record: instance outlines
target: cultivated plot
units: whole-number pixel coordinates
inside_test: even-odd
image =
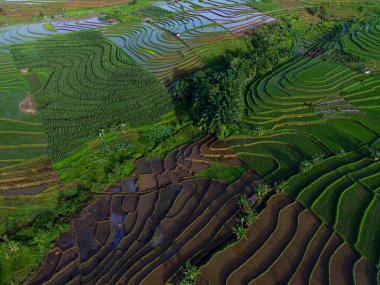
[[[150,24],[143,24],[130,27],[124,27],[120,26],[116,28],[105,30],[103,33],[105,37],[112,41],[127,54],[133,59],[150,72],[164,84],[168,85],[178,77],[188,71],[201,66],[202,64],[199,58],[192,52],[190,48],[181,41],[175,34],[169,33]]]
[[[72,32],[84,30],[94,28],[100,28],[109,25],[115,24],[115,22],[108,22],[101,20],[97,17],[93,17],[95,18],[83,19],[73,20],[69,20],[51,21],[51,23],[59,34]]]
[[[56,244],[54,249],[47,254],[41,268],[27,284],[40,284],[44,281],[53,284],[73,282],[80,280],[82,284],[92,284],[96,282],[111,284],[165,284],[176,271],[190,258],[204,256],[231,236],[238,209],[237,201],[240,193],[255,197],[255,187],[263,181],[256,173],[250,170],[245,172],[237,181],[230,185],[219,180],[203,178],[194,178],[194,173],[209,167],[211,162],[226,163],[238,166],[242,163],[226,145],[213,138],[206,137],[200,141],[185,145],[169,153],[165,160],[155,159],[148,161],[141,159],[136,162],[137,180],[130,179],[122,181],[120,185],[111,186],[86,208],[86,212],[73,220],[73,232],[63,234]]]
[[[22,162],[27,159],[46,154],[47,150],[46,138],[43,132],[42,126],[40,122],[40,118],[33,112],[26,111],[36,111],[32,96],[27,94],[27,86],[18,69],[13,65],[13,61],[9,50],[5,49],[0,49],[0,167],[13,165]],[[31,103],[22,105],[28,98]],[[30,109],[25,109],[27,104]]]
[[[311,211],[306,209],[298,202],[293,202],[289,196],[282,194],[272,196],[267,206],[259,215],[256,223],[247,231],[246,238],[241,240],[213,256],[209,262],[201,268],[196,284],[200,285],[209,284],[221,285],[226,284],[341,284],[376,284],[376,268],[365,259],[360,258],[359,254],[340,237],[334,233],[314,215]]]
[[[26,24],[6,26],[0,28],[0,47],[15,44],[21,43],[27,41],[35,40],[58,34],[66,33],[90,29],[99,28],[109,25],[116,24],[112,22],[103,21],[96,17],[93,18],[86,19],[68,20],[63,20],[30,24]],[[46,25],[52,25],[52,30],[46,29]]]
[[[248,1],[244,0],[205,0],[201,1],[197,0],[187,0],[185,1],[169,1],[167,2],[159,1],[152,3],[152,4],[165,10],[173,12],[188,11],[197,9],[202,8],[210,8],[220,6],[225,6],[230,5],[232,6],[242,4]]]
[[[231,7],[218,7],[211,9],[192,12],[196,15],[200,15],[219,24],[219,25],[237,35],[241,35],[246,33],[253,29],[258,27],[261,25],[275,21],[275,18],[271,17],[264,13],[258,11],[248,6],[235,6]]]
[[[108,40],[104,39],[98,31],[88,31],[79,33],[72,33],[17,45],[12,47],[12,52],[18,66],[26,66],[30,68],[36,68],[38,73],[40,68],[54,70],[45,86],[39,99],[42,122],[47,133],[50,151],[55,160],[60,160],[80,146],[90,137],[97,136],[101,129],[113,124],[124,123],[134,126],[150,123],[159,120],[162,115],[171,109],[170,97],[165,90],[153,76],[144,70],[130,58]]]

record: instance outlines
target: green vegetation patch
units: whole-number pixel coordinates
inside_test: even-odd
[[[122,122],[131,126],[139,126],[156,122],[167,112],[172,108],[170,98],[165,89],[158,83],[154,77],[144,70],[113,44],[102,37],[98,31],[87,31],[58,36],[18,45],[12,47],[12,53],[19,67],[24,66],[31,68],[50,68],[55,70],[50,76],[37,100],[41,112],[42,122],[48,137],[49,147],[54,160],[61,160],[90,138],[99,134],[102,129]]]
[[[56,30],[54,26],[50,23],[45,23],[42,25],[45,30],[49,31],[53,31],[55,32]]]
[[[36,114],[25,113],[26,107],[20,107],[20,103],[28,99],[29,104],[34,100],[27,91],[27,86],[20,70],[17,70],[13,63],[11,55],[8,49],[0,49],[0,140],[0,167],[13,165],[26,159],[36,157],[47,153],[46,141],[46,137],[40,122],[40,117]]]
[[[221,180],[225,181],[228,183],[232,183],[239,179],[246,169],[245,167],[241,166],[234,166],[226,165],[218,163],[211,163],[210,168],[199,171],[196,173],[195,177],[200,178],[218,179]]]

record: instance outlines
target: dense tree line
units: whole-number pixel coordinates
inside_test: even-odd
[[[238,123],[243,114],[243,95],[245,86],[255,78],[263,75],[271,70],[275,66],[299,51],[301,49],[298,38],[305,30],[295,28],[293,25],[294,18],[290,17],[279,19],[276,23],[263,26],[256,30],[246,37],[246,49],[238,52],[239,53],[229,52],[225,56],[216,60],[205,70],[198,71],[190,75],[179,81],[173,91],[174,97],[179,100],[190,106],[190,115],[194,122],[203,130],[208,133],[223,139],[238,129]]]

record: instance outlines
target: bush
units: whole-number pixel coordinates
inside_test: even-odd
[[[184,273],[182,279],[177,283],[180,285],[190,285],[195,284],[196,279],[198,274],[199,274],[199,270],[196,266],[192,265],[188,260],[185,264]]]

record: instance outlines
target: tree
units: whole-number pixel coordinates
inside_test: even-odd
[[[238,122],[241,117],[243,110],[243,105],[240,96],[240,82],[232,71],[226,73],[214,71],[212,68],[205,71],[199,71],[189,77],[189,78],[179,81],[173,92],[174,97],[179,99],[187,104],[191,106],[190,116],[201,129],[209,134],[217,136],[219,138],[224,139],[234,131],[237,127]]]

